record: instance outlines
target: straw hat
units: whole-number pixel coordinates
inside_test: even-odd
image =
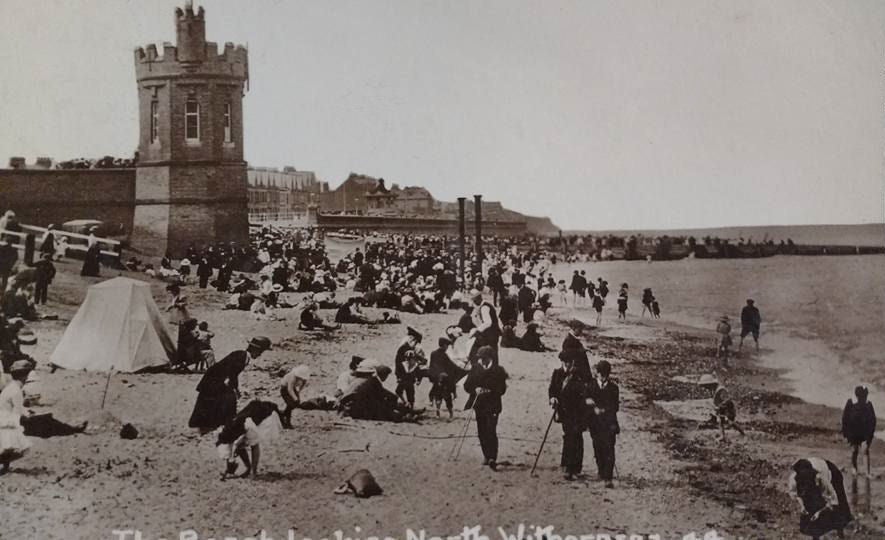
[[[699,378],[696,384],[700,386],[714,386],[714,385],[718,386],[719,382],[713,375],[709,374],[702,374]]]
[[[23,327],[25,323],[23,318],[19,317],[12,317],[6,320],[9,327],[13,327],[19,329]]]
[[[309,367],[305,365],[299,365],[292,370],[292,375],[296,377],[305,381],[309,380],[311,376],[311,372]]]
[[[23,373],[31,372],[34,368],[34,364],[26,360],[20,360],[15,362],[10,366],[9,371],[10,374]]]
[[[17,334],[18,342],[22,345],[35,345],[37,342],[37,338],[36,334],[32,331],[28,329],[23,329]]]

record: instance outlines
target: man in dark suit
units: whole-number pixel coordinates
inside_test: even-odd
[[[572,357],[574,362],[574,367],[579,376],[582,377],[585,381],[589,381],[592,377],[587,352],[581,340],[577,334],[581,326],[580,322],[576,320],[572,320],[570,324],[570,329],[563,341],[561,347],[560,360],[565,353]]]
[[[748,334],[752,335],[755,342],[757,353],[759,350],[759,344],[758,342],[761,324],[761,315],[759,309],[754,306],[754,300],[748,299],[745,306],[741,312],[741,323],[742,327],[741,334],[741,339],[739,345],[739,351],[741,350],[744,339]]]
[[[35,265],[35,283],[34,296],[36,304],[46,304],[48,292],[48,287],[56,275],[56,270],[52,262],[52,255],[46,252],[39,261]]]
[[[587,388],[585,380],[580,377],[576,370],[573,356],[566,354],[560,354],[562,365],[553,371],[548,391],[549,402],[563,428],[563,444],[561,462],[562,471],[566,480],[573,480],[582,472],[584,450],[583,441],[583,432],[586,428],[586,404]]]
[[[589,424],[599,476],[604,481],[607,488],[614,487],[612,482],[615,463],[615,447],[616,437],[620,431],[617,416],[619,408],[619,387],[614,381],[610,379],[611,369],[609,362],[602,360],[596,365],[597,377],[591,380],[588,390],[588,403],[591,407],[589,418]]]
[[[518,319],[518,304],[516,295],[509,291],[505,290],[502,294],[500,302],[499,318],[502,324],[515,327]]]
[[[523,314],[523,320],[527,323],[533,321],[533,311],[532,307],[536,298],[536,292],[530,288],[522,284],[519,289],[518,296],[517,294],[519,311]]]
[[[490,346],[483,346],[478,352],[479,362],[473,366],[464,383],[464,390],[471,395],[464,409],[474,409],[478,434],[484,458],[483,465],[488,465],[491,470],[497,470],[498,440],[496,429],[499,415],[502,411],[502,402],[501,397],[506,391],[506,380],[508,376],[505,370],[494,361],[494,352]]]

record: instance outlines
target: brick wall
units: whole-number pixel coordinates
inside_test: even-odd
[[[22,223],[43,226],[53,223],[57,224],[76,219],[95,219],[124,226],[126,231],[131,231],[133,222],[133,204],[135,192],[135,169],[43,170],[26,170],[0,169],[0,210],[13,209]]]

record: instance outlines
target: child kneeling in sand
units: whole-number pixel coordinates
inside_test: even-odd
[[[253,400],[248,405],[226,424],[219,434],[216,445],[219,456],[227,461],[226,470],[222,477],[223,481],[234,474],[238,468],[237,459],[238,456],[247,469],[238,477],[247,478],[250,474],[254,478],[257,474],[260,455],[260,444],[270,442],[279,435],[281,428],[281,422],[278,408],[276,404],[268,401]],[[251,460],[247,450],[251,449]]]
[[[726,439],[725,431],[726,427],[732,427],[742,435],[746,434],[736,421],[736,406],[734,402],[730,397],[726,388],[719,383],[712,375],[702,375],[697,384],[713,393],[713,400],[714,412],[711,416],[710,421],[713,425],[718,425],[720,432],[720,439]]]

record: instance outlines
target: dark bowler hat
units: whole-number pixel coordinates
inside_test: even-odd
[[[558,357],[561,362],[568,363],[573,363],[575,359],[575,355],[573,350],[564,350],[559,353]]]
[[[383,381],[389,376],[392,371],[391,368],[385,365],[379,365],[374,368],[375,372],[379,378]]]
[[[351,361],[349,365],[350,370],[355,370],[365,359],[362,357],[357,355],[353,355]]]
[[[408,336],[414,337],[418,342],[421,342],[423,338],[423,335],[412,327],[408,326],[407,328],[407,332]]]
[[[611,365],[607,360],[602,360],[596,364],[596,368],[597,372],[604,376],[610,375],[611,371]]]
[[[477,352],[477,356],[481,359],[494,359],[494,350],[490,345],[486,345],[479,348]]]
[[[272,345],[271,340],[267,337],[262,336],[253,337],[249,342],[248,345],[261,351],[266,351],[271,349]]]

